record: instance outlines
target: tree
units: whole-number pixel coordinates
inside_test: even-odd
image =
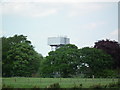
[[[11,50],[9,50],[7,58],[7,60],[8,60],[12,63],[10,64],[12,67],[11,72],[12,76],[32,76],[32,74],[36,73],[38,71],[40,63],[40,58],[38,54],[38,53],[35,52],[32,46],[29,45],[25,43],[19,43],[21,44],[17,44],[11,47]]]
[[[114,61],[113,68],[120,68],[120,44],[119,43],[115,41],[111,41],[107,39],[108,40],[101,40],[97,42],[95,42],[94,48],[100,49],[104,51],[110,55],[111,55]]]
[[[13,37],[5,38],[7,37],[2,37],[2,42],[3,40],[2,46],[3,44],[2,53],[3,51],[2,58],[3,56],[2,60],[3,58],[2,65],[2,75],[6,77],[15,76],[30,76],[38,71],[39,65],[40,65],[40,61],[42,58],[34,49],[34,48],[31,44],[31,42],[27,40],[26,36],[20,35],[14,35]]]
[[[112,61],[112,60],[111,56],[101,50],[94,48],[84,47],[86,48],[79,49],[79,53],[80,57],[81,60],[80,60],[82,64],[78,67],[80,67],[80,71],[84,71],[82,72],[88,71],[86,74],[88,75],[86,76],[90,76],[94,75],[98,77],[100,76],[104,76],[104,73],[103,73],[105,69],[111,69]]]
[[[79,49],[74,45],[69,44],[64,46],[63,46],[55,51],[53,51],[49,52],[49,56],[46,57],[43,63],[43,65],[41,71],[42,71],[41,75],[44,77],[57,77],[55,76],[64,77],[69,77],[78,76],[82,73],[86,75],[86,76],[90,76],[95,75],[97,77],[103,76],[107,76],[107,72],[106,71],[107,69],[111,69],[111,65],[113,64],[112,61],[112,57],[106,53],[101,50],[94,48],[84,47],[86,48]]]
[[[45,62],[44,60],[44,65],[42,69],[42,72],[43,76],[50,77],[56,76],[67,77],[71,77],[71,75],[74,75],[77,67],[76,63],[77,65],[77,60],[78,58],[77,53],[78,49],[77,46],[70,44],[63,46],[58,49],[55,51],[53,51],[49,52],[49,56],[47,56]]]
[[[8,37],[4,37],[0,38],[2,39],[2,76],[6,76],[7,77],[11,76],[11,65],[8,63],[11,63],[7,60],[8,52],[11,48],[13,45],[20,43],[28,43],[30,46],[31,42],[27,40],[27,36],[19,35],[15,35],[12,37],[10,37],[6,38]]]

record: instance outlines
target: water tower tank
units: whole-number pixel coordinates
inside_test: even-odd
[[[49,37],[48,40],[48,44],[49,46],[57,48],[64,45],[69,44],[70,44],[70,39],[66,37]]]
[[[70,42],[69,38],[65,37],[49,37],[48,40],[48,45],[52,46],[57,45],[65,45],[70,43]]]

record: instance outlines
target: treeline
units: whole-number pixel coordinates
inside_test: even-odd
[[[86,47],[78,49],[78,48],[76,45],[70,44],[63,46],[54,51],[49,52],[48,55],[49,56],[44,57],[40,54],[39,54],[35,51],[33,46],[30,41],[28,41],[26,36],[22,35],[15,35],[12,37],[2,37],[2,76],[5,77],[17,77],[15,76],[22,77],[67,77],[65,78],[70,77],[119,77],[120,63],[120,45],[118,42],[114,41],[107,40],[103,40],[96,42],[95,43],[94,47]]]

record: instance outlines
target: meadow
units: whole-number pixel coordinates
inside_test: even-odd
[[[112,78],[34,78],[18,77],[14,77],[12,78],[2,78],[2,84],[4,89],[4,87],[15,88],[35,88],[33,87],[40,88],[45,88],[51,85],[51,84],[58,83],[59,83],[61,89],[62,88],[74,88],[72,87],[82,85],[82,88],[88,88],[93,85],[106,85],[111,83],[115,83],[119,80],[118,79]]]

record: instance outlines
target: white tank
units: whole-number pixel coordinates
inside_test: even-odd
[[[63,45],[70,44],[70,39],[66,37],[49,37],[48,40],[48,45],[52,46],[56,46]]]

